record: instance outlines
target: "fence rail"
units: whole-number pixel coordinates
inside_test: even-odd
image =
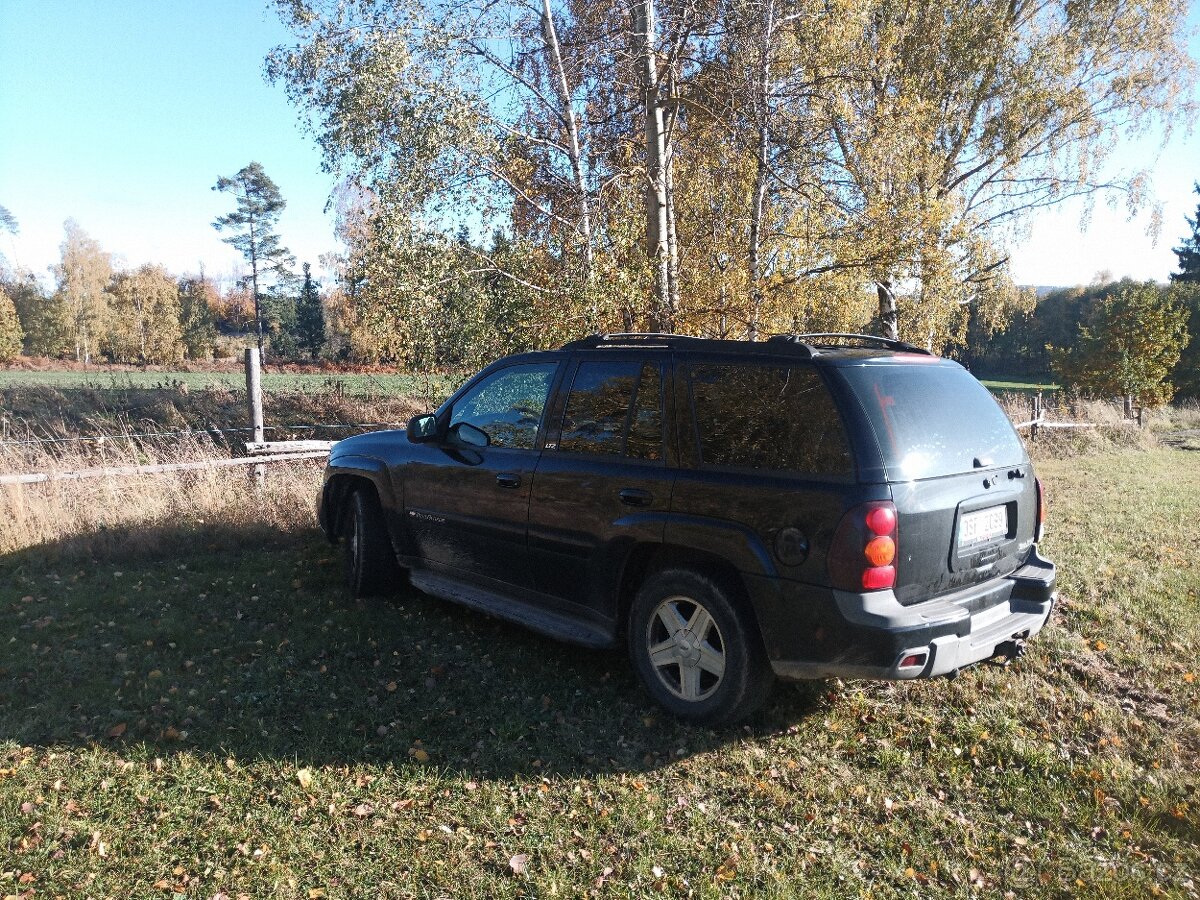
[[[256,466],[268,463],[301,461],[326,458],[329,450],[304,452],[197,461],[177,463],[130,466],[102,467],[60,472],[28,473],[0,475],[0,485],[29,484],[62,481],[168,473],[217,468],[245,466]]]
[[[258,375],[258,354],[248,349],[246,355],[248,410],[252,425],[245,428],[216,428],[87,437],[68,437],[7,441],[0,441],[0,446],[48,443],[119,441],[126,438],[253,432],[255,438],[245,443],[247,456],[235,458],[134,466],[111,466],[81,469],[71,471],[0,474],[0,485],[32,484],[59,481],[157,474],[229,467],[254,466],[257,479],[261,480],[264,464],[321,459],[328,456],[337,441],[315,440],[267,441],[263,439],[265,431],[314,429],[394,427],[400,423],[358,423],[338,425],[315,424],[267,426],[262,425],[262,403]],[[1141,408],[1133,408],[1133,419],[1120,424],[1051,422],[1047,420],[1040,391],[1031,398],[1032,419],[1013,425],[1017,429],[1030,429],[1030,439],[1036,439],[1038,429],[1114,428],[1142,426]]]
[[[1031,420],[1015,424],[1014,429],[1030,428],[1030,440],[1036,440],[1039,429],[1115,428],[1143,427],[1143,408],[1127,401],[1125,405],[1126,421],[1119,423],[1082,423],[1052,422],[1048,421],[1043,403],[1043,394],[1039,391],[1031,397]]]

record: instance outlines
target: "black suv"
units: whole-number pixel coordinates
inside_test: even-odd
[[[320,525],[331,541],[344,539],[347,582],[355,596],[388,592],[406,575],[414,587],[581,645],[609,648],[624,638],[640,678],[658,702],[681,717],[714,725],[745,717],[763,703],[774,680],[839,676],[897,679],[939,676],[996,656],[1012,657],[1046,623],[1054,601],[1055,567],[1036,553],[1044,512],[1042,492],[1020,438],[989,392],[961,366],[905,344],[862,335],[796,335],[749,343],[652,334],[609,334],[499,360],[472,378],[433,414],[416,416],[404,432],[384,431],[343,439],[332,450],[319,503]]]

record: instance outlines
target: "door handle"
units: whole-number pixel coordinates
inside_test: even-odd
[[[621,502],[627,505],[634,506],[648,506],[652,504],[653,500],[653,495],[648,491],[642,489],[630,488],[626,488],[619,491],[619,497]]]
[[[496,476],[496,482],[499,487],[511,489],[518,488],[521,484],[521,475],[514,473],[501,473]]]

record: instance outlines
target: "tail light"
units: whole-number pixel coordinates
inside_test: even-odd
[[[1046,497],[1043,484],[1040,479],[1035,478],[1037,498],[1037,509],[1035,538],[1035,542],[1040,542],[1043,538],[1045,529],[1046,507]]]
[[[893,588],[896,582],[895,560],[898,554],[896,507],[890,502],[871,502],[851,509],[842,518],[834,534],[828,558],[828,566],[831,583],[837,589],[855,592],[883,590]]]

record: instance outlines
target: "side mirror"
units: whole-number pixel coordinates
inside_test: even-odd
[[[407,436],[410,442],[417,443],[430,441],[437,437],[437,417],[429,413],[412,417],[407,424]]]
[[[467,422],[461,422],[451,427],[451,434],[459,443],[472,448],[484,448],[490,445],[490,437],[487,432]]]

